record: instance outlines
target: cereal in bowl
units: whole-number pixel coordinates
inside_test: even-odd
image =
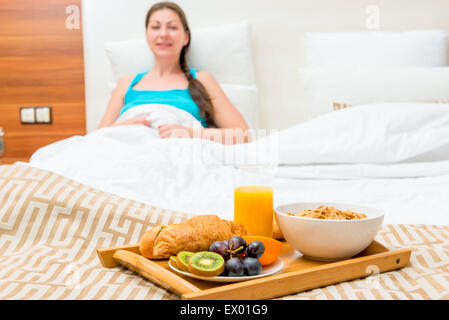
[[[308,218],[321,219],[347,220],[363,219],[367,218],[366,214],[354,212],[349,210],[343,211],[336,208],[332,206],[331,207],[325,206],[320,206],[314,210],[308,209],[302,210],[299,214],[294,214],[289,212],[288,215]]]

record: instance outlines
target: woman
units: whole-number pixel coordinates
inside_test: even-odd
[[[177,124],[163,124],[158,127],[160,138],[184,137],[208,139],[225,144],[232,144],[250,141],[247,124],[242,116],[229,100],[217,82],[211,74],[205,71],[197,72],[187,66],[186,57],[190,44],[191,36],[190,31],[185,14],[179,6],[170,2],[160,2],[152,6],[146,15],[146,40],[154,55],[154,65],[150,71],[142,74],[125,76],[120,79],[112,94],[104,116],[99,127],[136,124],[151,126],[146,115],[116,123],[115,122],[122,112],[136,105],[149,103],[168,104],[178,107],[190,113],[202,123],[203,128],[199,130],[185,127]]]

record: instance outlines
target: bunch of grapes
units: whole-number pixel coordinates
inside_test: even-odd
[[[251,276],[260,274],[262,270],[262,266],[258,259],[262,256],[265,250],[265,247],[263,243],[259,241],[254,241],[247,245],[245,239],[238,236],[234,236],[229,239],[230,240],[216,241],[212,243],[209,249],[210,252],[214,252],[220,254],[225,259],[225,267],[224,276],[230,276],[234,277],[239,276]]]

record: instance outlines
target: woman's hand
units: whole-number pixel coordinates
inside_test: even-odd
[[[128,125],[140,125],[151,126],[151,122],[148,120],[147,119],[149,115],[150,114],[146,114],[137,117],[128,119],[117,123],[114,123],[113,126]]]
[[[159,134],[161,138],[192,138],[193,136],[193,129],[176,124],[164,124],[159,126],[158,125],[159,133]]]

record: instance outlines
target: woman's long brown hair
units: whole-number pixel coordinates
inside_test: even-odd
[[[198,106],[200,111],[200,115],[205,119],[209,127],[214,125],[213,120],[213,106],[209,95],[201,82],[196,79],[194,79],[187,64],[186,55],[190,46],[192,36],[190,30],[187,19],[184,12],[177,4],[170,2],[160,2],[153,5],[149,10],[146,16],[145,25],[146,29],[148,28],[148,24],[151,16],[154,12],[164,9],[169,9],[178,14],[184,29],[184,31],[189,33],[189,43],[182,48],[180,55],[180,66],[188,80],[188,89],[193,100]]]

